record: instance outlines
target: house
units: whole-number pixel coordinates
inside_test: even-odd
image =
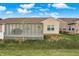
[[[71,34],[79,34],[79,19],[77,18],[60,18],[60,32],[65,32]]]
[[[67,32],[67,26],[68,28],[67,22],[63,21],[64,20],[59,19],[60,24],[59,25],[59,31],[62,32]]]
[[[76,33],[79,34],[79,20],[77,21],[76,22],[76,30],[77,28]]]
[[[39,39],[37,40],[42,39],[43,39],[44,35],[47,34],[59,34],[59,21],[57,19],[51,18],[9,18],[1,20],[0,21],[0,39],[17,39],[15,38],[24,39]]]

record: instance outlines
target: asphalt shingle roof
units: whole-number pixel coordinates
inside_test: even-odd
[[[46,18],[9,18],[1,20],[0,19],[0,23],[17,23],[21,22],[34,23],[40,23],[42,21],[48,19]]]

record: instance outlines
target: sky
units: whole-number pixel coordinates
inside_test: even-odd
[[[25,18],[38,17],[44,18],[48,17],[61,18],[79,18],[79,3],[0,3],[0,18],[22,18],[20,17]]]

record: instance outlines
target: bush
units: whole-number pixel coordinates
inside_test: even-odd
[[[63,39],[64,38],[60,36],[62,35],[44,35],[44,39],[50,41],[56,40],[55,41]]]
[[[60,31],[60,34],[68,34],[70,32],[64,31]]]

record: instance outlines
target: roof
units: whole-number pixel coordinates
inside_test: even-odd
[[[47,19],[48,18],[8,18],[6,19],[0,20],[0,23],[18,23],[22,22],[33,23],[41,23],[41,21],[43,21]]]
[[[48,18],[8,18],[6,19],[0,20],[0,23],[19,23],[23,22],[32,23],[40,23]],[[70,23],[75,22],[79,20],[79,18],[59,18],[59,20],[62,20],[68,23]]]
[[[59,18],[59,19],[64,21],[68,23],[70,23],[74,22],[79,21],[79,18]]]

